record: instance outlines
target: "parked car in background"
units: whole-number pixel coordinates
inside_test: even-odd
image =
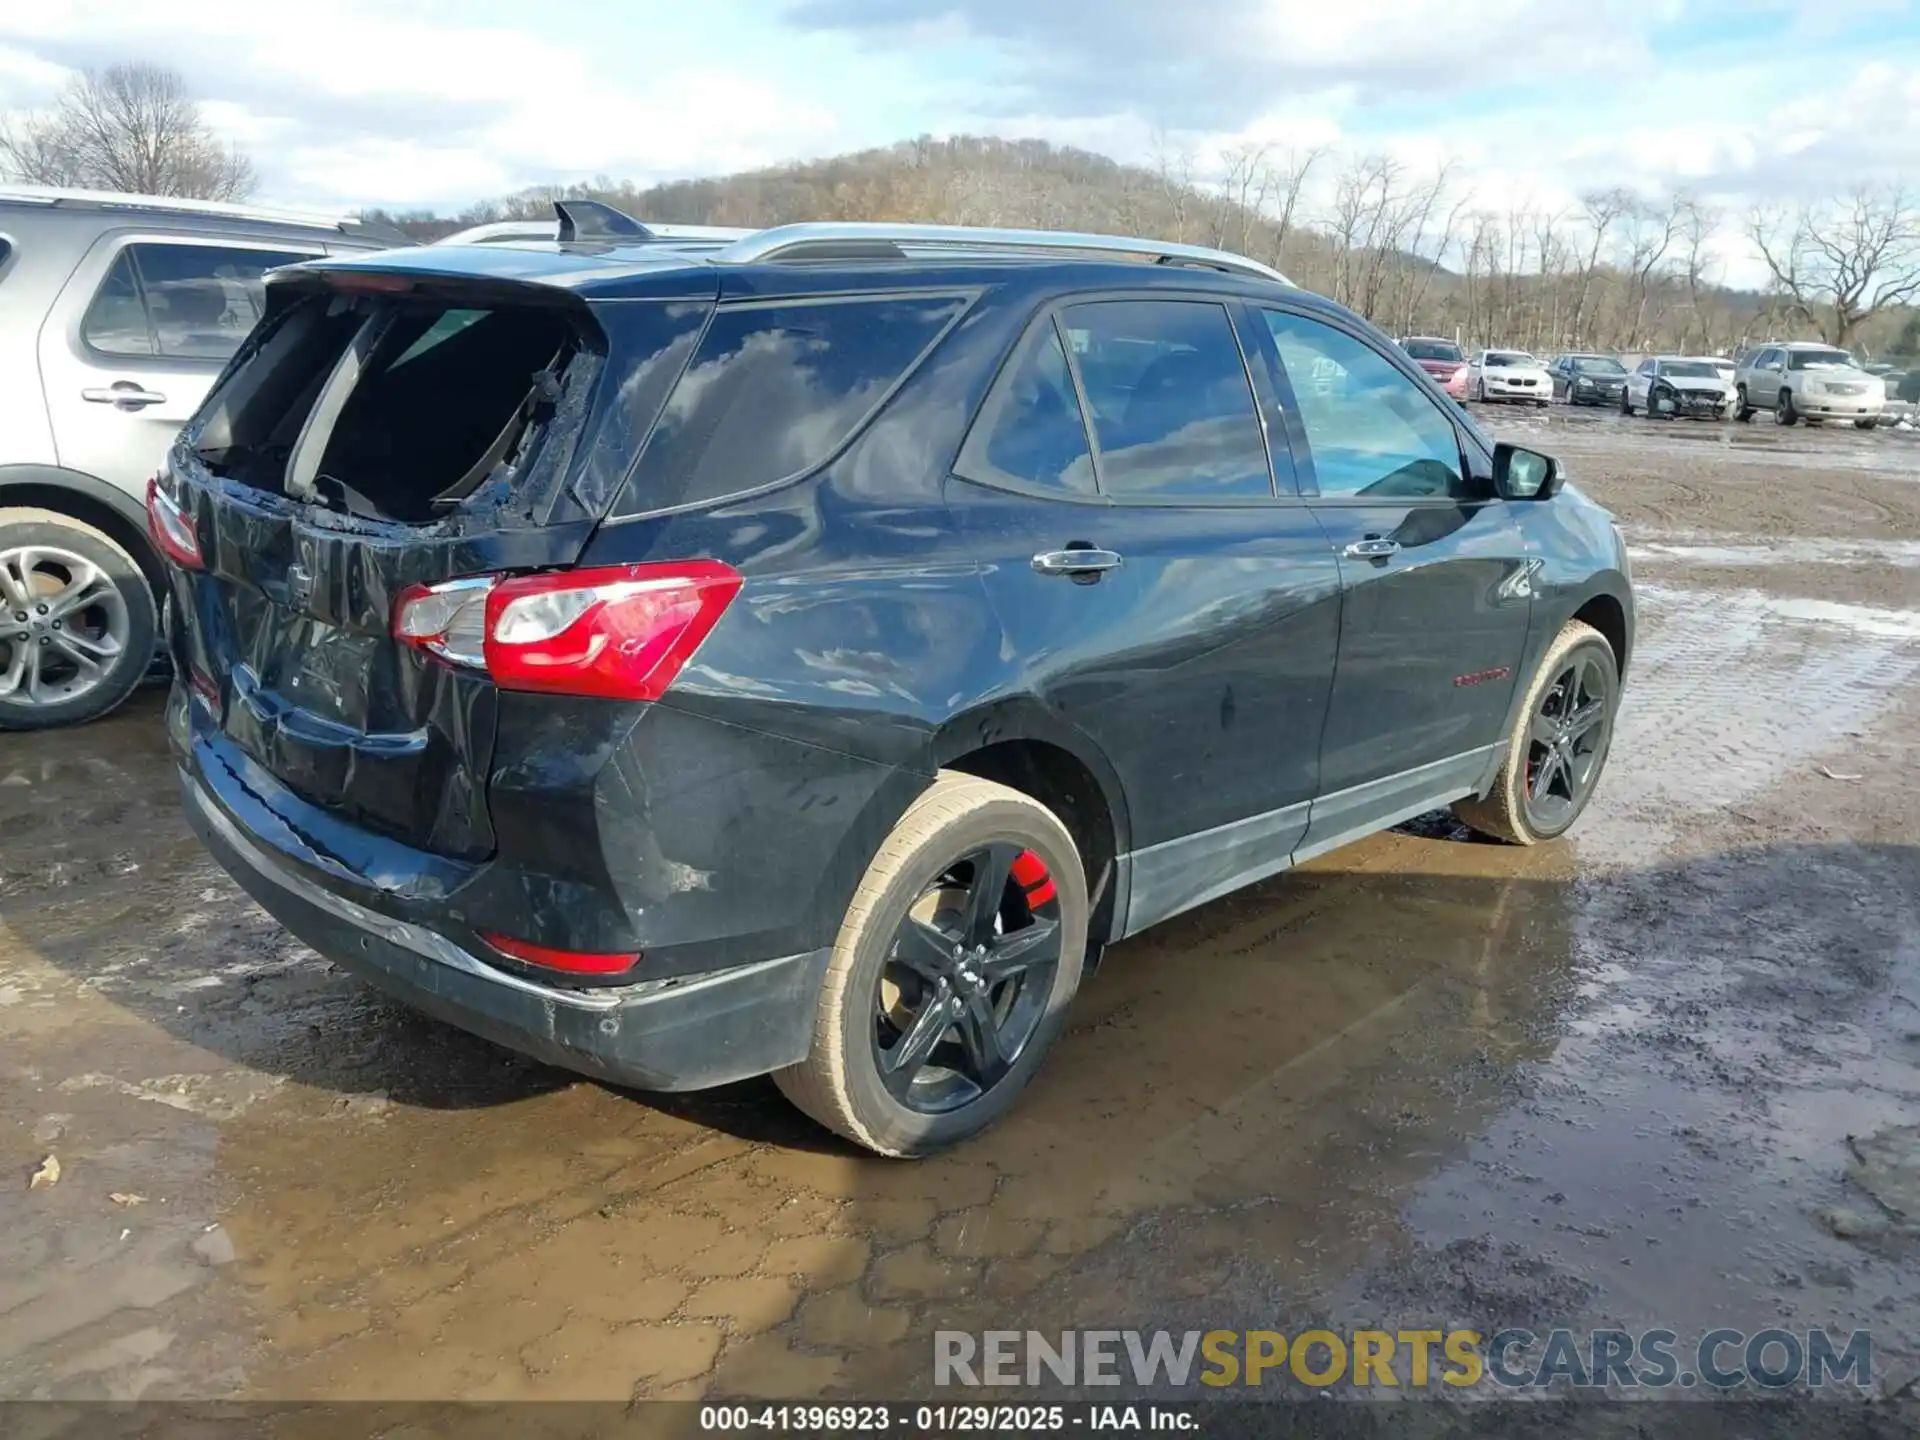
[[[1724,383],[1728,386],[1730,393],[1737,389],[1737,366],[1734,360],[1721,356],[1703,357],[1711,364]]]
[[[174,439],[261,313],[263,274],[278,266],[405,242],[397,233],[265,208],[35,187],[0,187],[0,730],[42,729],[96,718],[122,702],[153,665],[164,571],[146,526],[145,488]]]
[[[1759,347],[1744,358],[1738,368],[1736,386],[1738,418],[1747,419],[1760,410],[1772,411],[1776,423],[1791,426],[1803,419],[1814,422],[1830,419],[1849,420],[1864,430],[1876,426],[1888,395],[1882,379],[1866,372],[1848,351],[1820,343],[1795,342]]]
[[[1414,336],[1399,340],[1400,347],[1427,373],[1435,378],[1451,397],[1460,400],[1465,399],[1469,365],[1466,354],[1456,342],[1438,337]]]
[[[1467,382],[1468,398],[1477,401],[1521,401],[1544,406],[1549,405],[1553,389],[1552,377],[1534,356],[1525,351],[1489,349],[1477,352],[1470,363]]]
[[[262,325],[176,445],[150,499],[177,616],[167,721],[190,823],[238,884],[321,954],[425,1011],[554,1064],[646,1089],[696,1089],[765,1074],[821,1124],[877,1152],[919,1156],[968,1137],[1007,1111],[1040,1067],[1103,945],[1438,805],[1514,844],[1558,837],[1586,807],[1606,761],[1635,615],[1620,532],[1544,455],[1487,439],[1389,338],[1243,256],[1132,238],[884,224],[803,224],[715,247],[601,240],[428,246],[277,271]]]
[[[1630,415],[1638,410],[1659,418],[1690,417],[1720,419],[1732,418],[1735,392],[1711,360],[1678,356],[1651,356],[1642,360],[1629,376],[1619,401],[1623,413]]]
[[[1552,380],[1552,397],[1574,405],[1591,405],[1618,406],[1626,381],[1626,367],[1615,357],[1597,354],[1569,354],[1557,357],[1547,368]]]

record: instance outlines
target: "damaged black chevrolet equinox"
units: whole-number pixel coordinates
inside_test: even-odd
[[[980,1131],[1030,1083],[1102,946],[1366,834],[1448,804],[1475,830],[1523,845],[1561,835],[1587,805],[1605,761],[1634,628],[1626,558],[1612,522],[1542,455],[1488,441],[1420,369],[1369,324],[1241,256],[1138,239],[886,225],[802,225],[695,242],[564,206],[554,240],[432,246],[302,264],[270,276],[265,314],[149,488],[151,530],[170,561],[171,732],[189,817],[207,847],[259,903],[322,955],[428,1013],[539,1059],[637,1089],[688,1090],[765,1074],[822,1125],[886,1155],[921,1155]]]

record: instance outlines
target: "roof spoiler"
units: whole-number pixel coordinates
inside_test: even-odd
[[[558,219],[558,241],[563,244],[578,241],[646,240],[654,238],[652,231],[632,217],[604,203],[586,198],[573,198],[553,202]]]

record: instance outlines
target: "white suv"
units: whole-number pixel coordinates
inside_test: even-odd
[[[1871,429],[1877,424],[1886,400],[1884,381],[1865,371],[1848,351],[1819,343],[1794,342],[1765,345],[1742,355],[1736,366],[1736,417],[1744,421],[1760,410],[1771,410],[1777,423],[1792,426],[1800,421],[1851,420],[1858,428]]]
[[[263,272],[276,266],[408,242],[395,230],[250,206],[68,190],[0,186],[0,731],[50,728],[95,719],[123,701],[154,663],[162,567],[147,535],[144,486],[260,314]]]

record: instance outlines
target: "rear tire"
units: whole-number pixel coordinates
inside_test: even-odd
[[[1083,865],[1068,831],[1050,811],[1020,792],[981,778],[944,770],[907,811],[881,846],[849,905],[818,999],[812,1047],[807,1059],[772,1076],[786,1098],[825,1127],[882,1155],[919,1158],[983,1131],[1013,1106],[1057,1038],[1080,979],[1086,950],[1090,908]],[[990,970],[994,961],[973,959],[967,925],[944,906],[962,870],[977,884],[981,870],[967,857],[1011,849],[1036,856],[1053,891],[1044,901],[1032,901],[1043,885],[1007,882],[994,909],[983,912],[994,942],[1016,937],[1045,922],[1056,926],[1057,956],[1048,972],[1027,971],[995,992],[975,991],[986,1008],[975,1012],[955,993]],[[1011,1061],[985,1086],[969,1070],[974,1016],[1005,1015],[994,1044],[1001,1044],[1023,1010],[1027,1017]],[[915,1035],[928,1012],[937,1017],[941,994],[965,1017],[946,1029],[928,1024],[928,1057],[904,1081],[881,1070]],[[930,981],[919,962],[907,963],[907,926],[956,942],[951,975]],[[965,1098],[969,1086],[978,1093],[942,1108],[941,1085]],[[944,921],[916,916],[932,900]],[[922,1080],[931,1080],[926,1099],[915,1098]],[[933,961],[946,966],[944,942]],[[960,910],[972,913],[969,889]]]
[[[1516,845],[1529,846],[1561,836],[1584,811],[1603,771],[1609,750],[1620,691],[1617,660],[1608,642],[1597,630],[1576,619],[1565,626],[1544,655],[1518,710],[1500,773],[1486,797],[1455,802],[1453,813],[1479,833]],[[1585,751],[1569,746],[1570,769],[1565,801],[1550,792],[1536,800],[1529,793],[1544,761],[1542,736],[1570,711],[1555,713],[1557,695],[1569,673],[1575,677],[1574,696],[1600,689],[1597,729]]]
[[[137,562],[107,534],[68,516],[44,509],[0,508],[0,731],[44,730],[83,723],[108,714],[126,700],[153,664],[158,624],[155,596]],[[91,599],[63,618],[54,609],[63,590],[74,600]]]

